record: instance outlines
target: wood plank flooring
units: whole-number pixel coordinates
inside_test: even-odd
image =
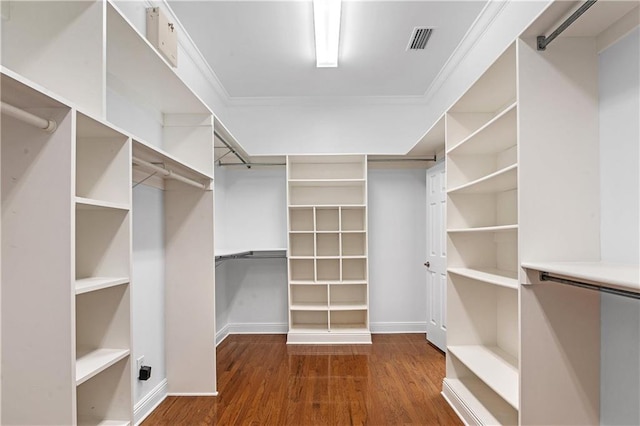
[[[143,426],[160,425],[402,425],[458,425],[462,424],[440,394],[445,368],[445,356],[427,343],[423,334],[396,334],[392,335],[373,335],[373,345],[286,345],[286,335],[230,335],[218,347],[218,397],[169,397],[144,421]]]

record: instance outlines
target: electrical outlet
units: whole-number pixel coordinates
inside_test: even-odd
[[[136,375],[140,370],[144,362],[144,356],[141,356],[136,359]]]

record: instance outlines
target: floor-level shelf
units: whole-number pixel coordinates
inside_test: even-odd
[[[445,378],[443,384],[443,395],[448,401],[469,424],[498,425],[516,425],[518,422],[518,412],[502,398],[497,395],[480,380],[474,377],[469,376],[462,379]]]

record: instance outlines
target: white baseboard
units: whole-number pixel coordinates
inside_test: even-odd
[[[228,325],[229,329],[229,334],[286,334],[288,331],[288,323],[232,323]]]
[[[230,334],[229,331],[229,324],[227,324],[219,330],[216,334],[215,343],[216,347]]]
[[[372,333],[384,334],[405,333],[426,333],[426,329],[427,325],[426,321],[424,322],[374,322],[370,323],[370,329]]]
[[[167,387],[167,379],[165,378],[136,404],[134,407],[134,423],[136,426],[143,422],[164,399],[168,396]]]

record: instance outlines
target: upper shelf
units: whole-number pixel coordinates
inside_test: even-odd
[[[582,281],[599,286],[616,288],[629,291],[636,293],[640,293],[640,265],[608,263],[609,262],[522,262],[522,268],[529,269],[549,273],[557,276],[563,278]]]
[[[485,125],[480,128],[458,144],[447,151],[448,155],[471,155],[476,154],[499,153],[516,144],[517,136],[517,103],[514,102],[503,111]]]
[[[107,85],[119,92],[123,92],[155,110],[167,114],[179,113],[202,114],[212,114],[205,105],[181,79],[167,62],[156,51],[150,44],[119,11],[117,7],[108,1],[107,9]]]

